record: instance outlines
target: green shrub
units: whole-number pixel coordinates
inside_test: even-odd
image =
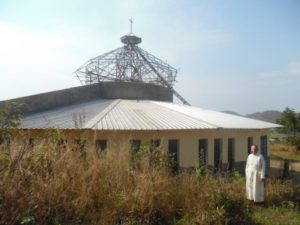
[[[285,143],[296,147],[298,151],[299,149],[300,151],[300,135],[296,135],[298,136],[289,136],[284,139],[284,141]]]

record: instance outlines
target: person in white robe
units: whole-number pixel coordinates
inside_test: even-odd
[[[258,149],[257,145],[252,145],[251,148],[251,154],[248,155],[245,174],[246,174],[246,195],[247,199],[252,200],[257,203],[265,201],[264,200],[264,192],[265,170],[265,161],[263,156],[259,153],[258,154]]]

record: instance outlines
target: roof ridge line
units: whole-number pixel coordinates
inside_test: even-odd
[[[117,99],[115,100],[103,110],[93,118],[87,123],[85,124],[83,128],[89,128],[93,129],[97,123],[101,120],[113,109],[120,103],[121,99]]]
[[[178,113],[182,114],[191,118],[199,121],[202,122],[206,123],[206,124],[214,127],[215,128],[223,128],[221,127],[216,125],[200,119],[192,116],[180,111],[177,111],[162,104],[161,103],[161,102],[150,101],[153,102],[155,104],[161,105],[163,107]],[[192,107],[194,106],[187,105],[186,106]],[[164,101],[163,103],[165,103]],[[175,104],[174,102],[173,104]]]

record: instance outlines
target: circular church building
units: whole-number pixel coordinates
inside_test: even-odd
[[[124,46],[91,59],[78,69],[74,73],[83,85],[82,86],[8,100],[24,104],[24,116],[19,129],[26,132],[30,145],[38,145],[49,130],[60,130],[64,132],[66,145],[79,145],[83,148],[99,151],[111,151],[118,149],[130,148],[137,152],[142,145],[152,145],[171,154],[180,168],[193,168],[198,166],[201,159],[207,167],[223,169],[236,169],[243,174],[246,160],[250,147],[253,143],[258,144],[262,153],[267,160],[268,156],[268,138],[271,128],[278,127],[277,124],[270,123],[191,106],[173,87],[177,74],[177,70],[138,46],[143,40],[131,33],[120,38]],[[183,104],[173,104],[173,96],[179,99]],[[0,107],[4,105],[8,101],[1,101]]]

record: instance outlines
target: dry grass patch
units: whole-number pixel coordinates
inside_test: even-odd
[[[101,153],[96,153],[94,149],[87,149],[83,152],[61,148],[51,139],[40,146],[23,150],[21,158],[17,153],[14,157],[10,157],[10,151],[1,148],[0,189],[0,224],[73,224],[123,224],[150,224],[162,225],[173,224],[254,224],[252,214],[255,206],[245,199],[244,180],[230,177],[201,177],[188,173],[173,175],[168,166],[170,164],[167,156],[161,151],[149,152],[146,148],[138,154],[133,154],[125,149],[116,149]],[[278,183],[274,182],[266,185],[268,194],[266,198],[270,205],[286,202],[294,202],[296,190],[292,184]]]
[[[273,157],[281,159],[286,159],[296,161],[300,161],[300,151],[294,146],[289,145],[285,144],[275,143],[271,143],[270,146],[270,153],[271,157]]]

